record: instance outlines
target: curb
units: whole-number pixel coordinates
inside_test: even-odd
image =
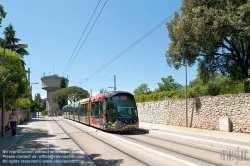
[[[247,146],[235,144],[223,142],[218,141],[214,141],[207,139],[194,137],[190,136],[185,136],[180,134],[166,133],[168,132],[153,131],[149,129],[139,128],[139,130],[147,131],[149,134],[153,134],[159,136],[163,136],[169,138],[178,140],[191,142],[194,143],[200,144],[217,148],[221,148],[220,152],[221,151],[225,151],[224,150],[228,151],[241,152],[246,152],[246,154],[249,158],[250,156],[250,146]]]

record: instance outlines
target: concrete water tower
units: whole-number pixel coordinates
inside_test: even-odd
[[[59,75],[52,75],[50,76],[45,76],[41,78],[42,84],[42,89],[46,90],[47,92],[46,106],[46,110],[48,110],[50,112],[54,111],[59,109],[59,107],[57,103],[52,102],[52,96],[54,92],[60,88],[60,83],[63,78],[65,79],[66,87],[68,87],[68,84],[69,80],[67,78],[58,76]]]

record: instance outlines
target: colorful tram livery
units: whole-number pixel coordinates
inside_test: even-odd
[[[127,92],[119,91],[114,91],[112,92],[108,92],[94,96],[89,98],[83,99],[74,103],[67,105],[63,106],[63,117],[73,120],[107,131],[128,131],[137,130],[139,126],[138,112],[137,110],[136,103],[134,97],[131,93]]]

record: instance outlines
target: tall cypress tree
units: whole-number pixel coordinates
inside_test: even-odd
[[[66,88],[66,82],[64,78],[62,78],[60,84],[60,88],[58,89],[65,88]]]
[[[62,100],[58,102],[59,107],[62,108],[63,106],[68,104],[68,101],[64,99],[62,99]],[[60,84],[60,88],[59,89],[67,88],[66,87],[66,82],[64,78],[62,78]]]

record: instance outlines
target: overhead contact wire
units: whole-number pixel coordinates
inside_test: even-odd
[[[107,0],[106,1],[98,15],[92,26],[84,40],[78,51],[70,65],[70,67],[68,69],[66,73],[68,72],[73,63],[80,51],[82,47],[89,35],[91,31],[99,17],[103,10],[106,5],[106,3],[109,1]]]
[[[81,36],[72,54],[69,61],[68,62],[63,72],[63,76],[65,72],[65,71],[67,68],[76,50],[80,42],[88,27],[97,9],[101,1],[102,0],[99,0],[99,1],[91,17],[88,22],[87,26],[85,27],[84,31]]]
[[[89,79],[91,78],[100,72],[105,68],[115,61],[116,60],[127,52],[140,42],[148,36],[157,29],[164,24],[174,16],[174,14],[173,14],[167,18],[160,23],[144,35],[128,47],[115,57],[103,66],[100,68],[95,72],[87,78],[85,79]],[[177,12],[180,11],[179,9]]]

